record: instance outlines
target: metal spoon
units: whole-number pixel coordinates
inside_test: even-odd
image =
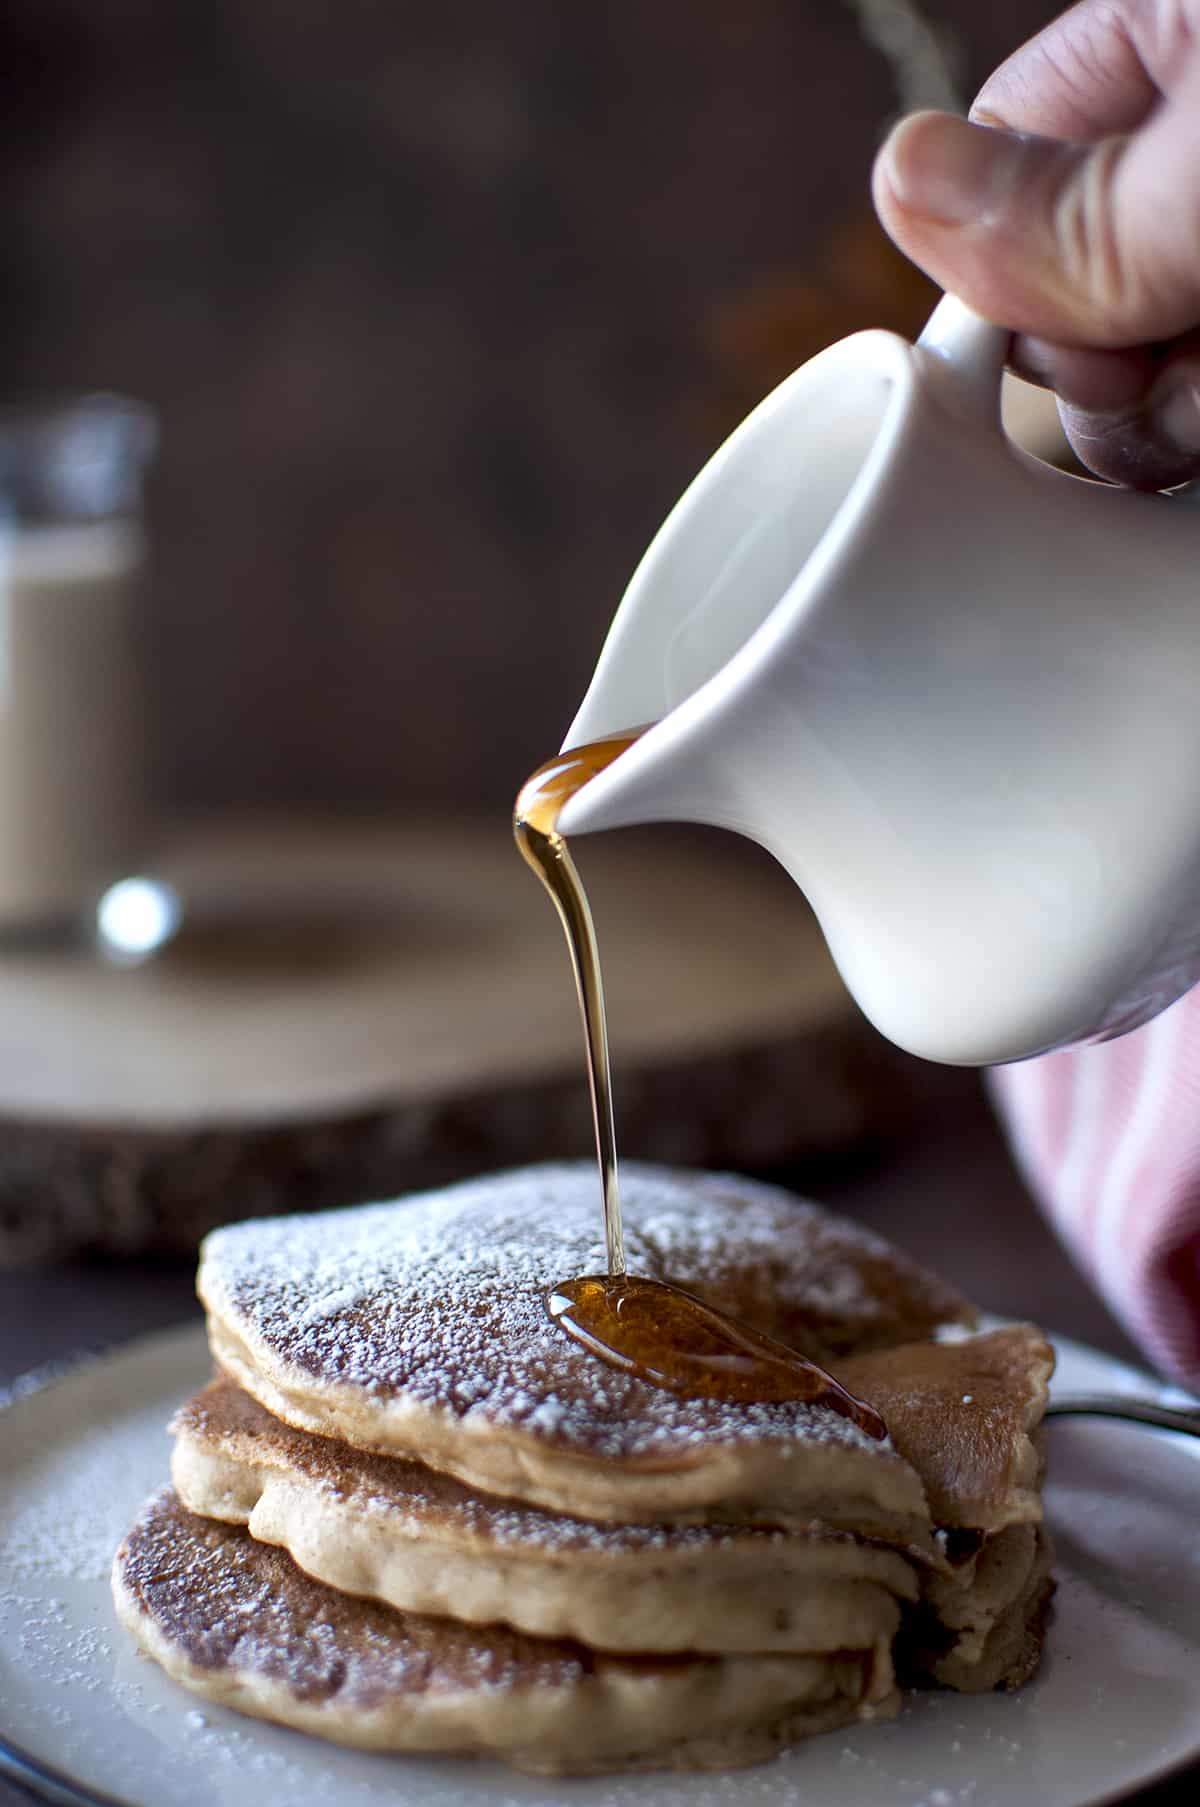
[[[1136,1397],[1116,1394],[1061,1395],[1051,1400],[1044,1413],[1047,1418],[1055,1416],[1090,1415],[1114,1418],[1176,1431],[1200,1438],[1200,1407],[1173,1407]]]

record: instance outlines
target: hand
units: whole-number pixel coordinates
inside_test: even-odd
[[[896,126],[876,161],[873,195],[882,223],[899,246],[937,281],[984,315],[1015,330],[1010,363],[1019,374],[1057,391],[1065,430],[1079,458],[1097,474],[1141,488],[1162,488],[1200,475],[1200,0],[1083,0],[1003,63],[980,91],[967,121],[942,113],[917,113]]]

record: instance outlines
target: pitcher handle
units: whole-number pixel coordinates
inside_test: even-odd
[[[982,318],[955,296],[946,294],[936,306],[917,341],[918,347],[931,354],[950,372],[955,388],[977,414],[982,411],[989,424],[998,426],[1000,421],[1000,385],[1005,365],[1010,337],[1009,331]]]

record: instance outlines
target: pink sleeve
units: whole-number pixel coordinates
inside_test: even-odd
[[[994,1070],[989,1078],[1022,1170],[1066,1245],[1151,1360],[1174,1378],[1200,1390],[1200,991],[1199,987],[1147,1025],[1115,1041],[1088,1045]]]

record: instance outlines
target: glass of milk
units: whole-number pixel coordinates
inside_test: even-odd
[[[94,394],[39,408],[0,408],[0,948],[95,934],[101,901],[115,883],[138,871],[145,853],[149,821],[140,613],[145,551],[141,514],[142,479],[156,443],[154,420],[146,408],[117,396]]]

